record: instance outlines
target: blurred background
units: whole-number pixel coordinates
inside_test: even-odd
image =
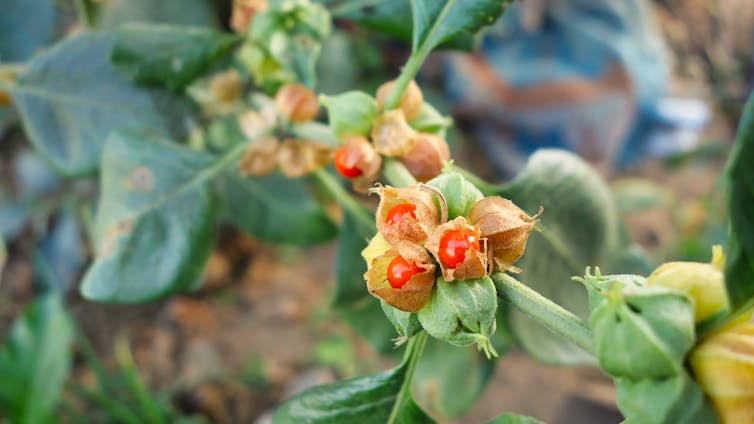
[[[449,138],[455,160],[490,181],[504,181],[516,175],[532,152],[545,146],[571,149],[592,163],[608,180],[631,238],[654,264],[667,260],[709,261],[711,244],[725,243],[724,180],[720,177],[746,99],[754,86],[754,3],[749,0],[663,0],[651,1],[529,0],[513,5],[496,24],[481,34],[473,53],[439,52],[432,54],[417,79],[428,100],[456,122]],[[91,255],[87,232],[92,218],[89,206],[98,194],[95,179],[64,180],[32,149],[11,103],[0,107],[0,230],[7,252],[0,276],[0,340],[5,338],[14,319],[37,294],[53,288],[65,293],[66,304],[81,331],[61,416],[70,422],[122,422],[122,408],[170,408],[176,416],[221,423],[269,423],[270,413],[281,400],[310,386],[387,368],[395,359],[376,350],[327,306],[333,290],[335,243],[308,249],[265,245],[234,230],[221,228],[199,291],[140,306],[103,305],[84,301],[78,296],[78,281]],[[533,416],[549,423],[620,422],[612,383],[592,368],[562,368],[540,364],[514,349],[501,359],[480,401],[468,412],[447,422],[481,422],[505,410]],[[319,92],[332,94],[355,88],[373,92],[382,82],[394,78],[410,52],[410,44],[341,19],[337,20],[319,61]],[[0,15],[0,68],[19,64],[80,29],[74,0],[0,0],[0,11],[11,5],[24,13]],[[131,21],[167,22],[230,28],[231,0],[98,0],[98,26],[105,31]],[[424,385],[416,393],[421,404],[434,412],[432,385]],[[107,395],[90,389],[101,375],[112,384]],[[342,7],[344,2],[330,1],[328,7]]]

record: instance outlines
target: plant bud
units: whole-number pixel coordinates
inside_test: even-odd
[[[427,303],[418,313],[419,321],[426,331],[432,336],[458,346],[463,346],[476,343],[479,349],[485,352],[488,358],[497,355],[490,342],[490,336],[494,333],[496,324],[497,299],[494,285],[490,278],[485,276],[479,279],[459,281],[449,281],[439,278],[435,287]]]
[[[353,178],[354,188],[358,191],[366,193],[377,178],[382,164],[382,157],[377,153],[372,145],[365,137],[353,134],[349,134],[342,137],[342,144],[339,150],[349,162],[348,166],[362,171],[357,177]]]
[[[413,139],[417,132],[408,125],[404,113],[400,108],[395,110],[388,111],[377,117],[373,122],[373,126],[371,132],[371,138],[378,153],[388,156],[398,157],[407,154],[413,148]]]
[[[387,244],[379,232],[361,254],[367,262],[368,269],[364,276],[369,293],[383,300],[391,306],[405,312],[416,312],[425,305],[431,293],[435,280],[435,266],[431,259],[424,249],[419,246],[409,242],[401,242],[394,247]],[[405,261],[419,268],[416,273],[410,276],[402,286],[398,288],[394,287],[389,280],[388,271],[390,265],[397,256],[402,257]],[[377,253],[386,247],[390,248],[382,254]]]
[[[679,290],[690,296],[695,301],[695,322],[698,324],[729,312],[729,302],[723,276],[724,258],[721,246],[714,246],[713,251],[713,258],[711,264],[690,262],[671,262],[663,264],[656,269],[647,279],[647,285],[656,285]]]
[[[479,229],[481,236],[488,239],[488,247],[491,256],[501,271],[516,270],[512,264],[523,255],[529,235],[538,221],[537,216],[531,217],[509,200],[499,197],[487,197],[475,203],[470,210],[468,217],[470,223]]]
[[[223,103],[231,103],[235,101],[240,97],[241,91],[241,84],[240,75],[234,68],[226,71],[220,72],[214,75],[209,79],[208,83],[210,91],[216,99]]]
[[[459,174],[454,172],[442,174],[426,183],[428,185],[437,189],[441,192],[445,200],[447,206],[448,218],[465,217],[475,203],[484,198],[484,195],[472,184]]]
[[[277,93],[275,97],[275,105],[280,114],[292,121],[297,122],[309,121],[316,117],[319,109],[319,106],[316,94],[312,90],[301,84],[285,84]]]
[[[405,155],[401,157],[401,161],[416,179],[422,182],[425,182],[441,174],[446,161],[450,159],[449,147],[444,139],[431,134],[419,133],[413,139],[411,143],[412,147]]]
[[[331,159],[332,151],[329,147],[307,140],[298,140],[288,139],[283,141],[277,153],[277,162],[282,173],[289,178],[297,178],[308,174],[320,167],[324,166],[329,163]]]
[[[435,228],[425,246],[437,260],[440,265],[443,276],[447,281],[473,279],[478,279],[487,276],[487,252],[485,240],[481,240],[481,235],[476,227],[470,226],[464,217],[458,217]],[[446,240],[455,234],[465,234],[476,241],[476,245],[470,241],[466,246],[462,246],[460,242],[456,241],[457,246],[448,246]],[[450,255],[463,255],[452,263],[448,259],[446,252],[451,249]]]
[[[614,284],[604,294],[601,302],[589,302],[595,305],[592,309],[590,319],[595,351],[602,369],[613,377],[625,377],[634,379],[651,378],[662,378],[676,375],[683,371],[685,355],[695,342],[695,335],[693,303],[689,297],[677,291],[655,286],[633,286],[621,287],[621,284]]]
[[[422,326],[418,319],[417,313],[411,312],[407,312],[394,308],[384,301],[381,300],[381,306],[385,315],[394,326],[400,337],[394,340],[396,347],[402,345],[411,337],[423,330]]]
[[[689,361],[696,380],[704,391],[710,398],[720,418],[722,423],[749,423],[754,422],[754,324],[745,322],[715,333],[698,345],[691,353]]]
[[[233,5],[230,26],[236,33],[245,34],[248,30],[250,24],[255,14],[267,9],[267,0],[234,0]]]
[[[248,145],[247,149],[239,163],[239,172],[244,175],[251,176],[264,176],[270,174],[275,168],[277,164],[277,157],[279,146],[278,140],[274,137],[270,136],[266,136],[253,141]]]
[[[406,119],[410,122],[419,116],[424,102],[421,90],[417,84],[412,80],[407,87],[401,98],[398,108],[403,111]],[[377,89],[376,97],[377,105],[381,111],[390,96],[395,86],[395,80],[383,84]]]
[[[415,187],[403,188],[396,188],[388,186],[382,186],[369,190],[379,194],[380,202],[376,212],[376,219],[378,230],[389,243],[396,244],[401,241],[409,241],[420,245],[427,241],[430,234],[439,223],[439,216],[437,208],[431,194]]]

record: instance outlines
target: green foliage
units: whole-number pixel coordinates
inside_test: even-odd
[[[634,380],[626,378],[615,378],[618,405],[628,424],[638,423],[645,424],[713,424],[720,421],[710,403],[701,390],[686,372],[664,379],[648,379]]]
[[[12,62],[25,60],[28,58],[52,38],[55,24],[55,5],[53,0],[5,0],[2,5],[2,13],[0,13],[0,62]]]
[[[514,414],[507,413],[499,416],[485,423],[486,424],[543,424],[542,422],[533,418]]]
[[[435,423],[415,402],[411,394],[411,379],[425,336],[419,335],[409,344],[404,361],[396,368],[376,374],[350,379],[313,388],[285,402],[277,411],[273,419],[274,424],[299,423],[304,422],[313,424],[320,423],[337,424],[341,423],[410,424]]]
[[[126,78],[139,84],[151,84],[165,86],[173,90],[181,90],[208,71],[217,63],[228,55],[237,37],[207,28],[172,25],[140,24],[140,23],[124,25],[117,30],[115,44],[111,53],[111,60],[114,65]]]
[[[116,130],[146,131],[161,136],[178,135],[175,115],[181,115],[188,109],[174,97],[160,91],[150,91],[134,87],[113,68],[107,59],[114,40],[112,35],[85,33],[62,42],[29,63],[29,70],[20,76],[16,84],[11,87],[11,92],[29,138],[38,150],[62,173],[71,176],[90,174],[97,171],[102,146],[109,134]]]
[[[730,227],[726,255],[725,280],[733,315],[751,308],[754,304],[754,165],[754,98],[753,94],[746,105],[746,109],[739,125],[736,143],[732,150],[727,164],[726,173],[729,188],[728,205],[730,217]]]
[[[129,22],[168,23],[188,25],[198,25],[207,26],[213,24],[216,19],[211,0],[161,0],[157,2],[150,0],[109,0],[99,7],[98,22],[101,28],[112,29]]]
[[[540,150],[531,157],[522,172],[501,190],[500,195],[510,199],[525,211],[533,214],[542,205],[544,212],[537,227],[541,230],[532,232],[523,257],[515,264],[524,271],[520,275],[521,280],[539,293],[580,316],[586,317],[588,310],[586,293],[570,282],[571,276],[581,274],[586,266],[600,265],[619,244],[619,221],[611,193],[603,178],[580,158],[573,154],[556,150]],[[518,311],[511,310],[510,325],[517,339],[526,351],[541,361],[562,364],[593,364],[593,357],[571,343],[555,335]]]
[[[71,345],[74,330],[69,317],[64,309],[62,297],[56,293],[49,293],[41,297],[25,309],[23,315],[15,321],[8,338],[0,349],[0,415],[6,415],[14,424],[29,424],[50,422],[71,366]]]
[[[367,246],[368,240],[373,234],[375,228],[367,228],[359,223],[351,213],[346,213],[340,228],[340,234],[335,266],[335,275],[336,281],[334,297],[332,303],[334,307],[346,306],[367,298],[371,301],[375,301],[368,294],[363,275],[368,269],[365,261],[359,253]]]
[[[212,174],[215,163],[207,156],[167,141],[126,133],[117,133],[109,138],[103,153],[102,192],[96,219],[96,258],[84,277],[81,289],[82,295],[91,300],[111,302],[144,302],[191,287],[196,281],[210,252],[214,230],[215,203],[207,180]]]
[[[223,209],[222,213],[226,220],[243,231],[265,242],[294,244],[301,246],[307,246],[329,240],[335,236],[337,229],[320,204],[313,197],[305,179],[287,179],[277,172],[262,178],[250,178],[237,175],[234,169],[221,177],[219,188],[219,195]]]
[[[411,0],[411,5],[413,25],[413,48],[415,52],[419,50],[430,50],[442,43],[465,33],[473,33],[485,26],[492,24],[501,15],[508,0],[448,0],[444,1],[426,0]]]
[[[417,313],[413,312],[408,312],[397,309],[385,302],[380,300],[381,307],[385,315],[395,328],[401,339],[406,340],[422,331],[423,327],[419,321]]]
[[[351,91],[334,96],[320,96],[320,102],[327,109],[329,124],[334,134],[338,137],[348,134],[352,134],[368,136],[372,126],[372,121],[378,116],[378,109],[375,99],[371,96],[363,92],[357,91]]]

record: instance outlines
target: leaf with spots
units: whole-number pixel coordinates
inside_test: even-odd
[[[208,184],[223,159],[214,162],[206,155],[187,149],[169,141],[128,133],[116,133],[108,139],[103,152],[101,182],[102,192],[96,219],[96,258],[84,277],[81,289],[82,295],[90,300],[125,303],[148,301],[192,287],[198,279],[212,246],[215,221],[215,203]]]

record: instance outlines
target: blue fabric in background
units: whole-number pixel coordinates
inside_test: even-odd
[[[653,142],[659,124],[663,129],[662,143],[674,145],[672,127],[697,128],[709,118],[702,103],[702,113],[698,110],[699,102],[693,103],[691,116],[680,114],[672,107],[680,106],[682,111],[689,109],[682,99],[661,105],[666,92],[668,75],[663,41],[656,28],[649,3],[641,0],[528,0],[512,4],[497,24],[483,36],[480,56],[449,55],[445,74],[446,90],[460,106],[484,112],[484,119],[474,123],[474,132],[500,172],[504,174],[514,174],[531,152],[542,147],[561,147],[577,152],[603,169],[626,166],[636,162],[648,151],[647,146]],[[653,151],[672,152],[682,144],[675,143],[676,147],[659,148]]]

